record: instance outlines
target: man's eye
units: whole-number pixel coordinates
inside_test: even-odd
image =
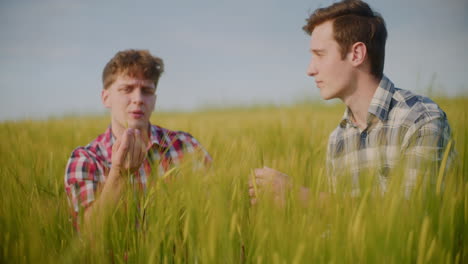
[[[122,92],[123,92],[127,93],[131,91],[131,88],[129,87],[124,87],[119,90]]]

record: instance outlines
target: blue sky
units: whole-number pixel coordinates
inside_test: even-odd
[[[222,106],[236,104],[273,103],[279,104],[290,103],[305,97],[320,98],[312,78],[305,74],[310,55],[308,51],[309,38],[301,29],[309,13],[317,8],[329,5],[332,1],[308,0],[282,1],[250,0],[225,1],[221,0],[175,1],[87,1],[73,0],[13,1],[0,1],[0,88],[2,92],[0,104],[0,120],[39,118],[68,114],[105,113],[100,101],[101,75],[104,65],[117,51],[130,48],[147,49],[164,59],[167,68],[158,87],[157,109],[172,110],[189,110],[208,105]],[[468,76],[465,64],[468,60],[468,0],[433,0],[367,1],[375,10],[381,13],[386,21],[389,34],[387,45],[385,72],[399,87],[423,94],[433,78],[437,92],[453,96],[468,93]]]

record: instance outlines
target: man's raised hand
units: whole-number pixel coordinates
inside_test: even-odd
[[[276,203],[281,206],[285,204],[286,198],[286,192],[291,186],[289,176],[276,170],[266,167],[262,168],[254,169],[254,174],[250,180],[249,178],[249,195],[251,200],[251,204],[257,204],[257,198],[258,193],[267,191],[272,193]]]
[[[128,128],[123,133],[115,142],[112,149],[112,168],[117,170],[121,172],[128,171],[133,173],[139,169],[144,161],[146,154],[146,148],[140,131],[137,129]]]

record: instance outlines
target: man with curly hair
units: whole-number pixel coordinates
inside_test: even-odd
[[[147,50],[125,50],[119,52],[107,63],[102,74],[103,88],[101,95],[103,105],[110,110],[111,123],[107,130],[86,146],[77,148],[73,151],[66,167],[65,180],[65,187],[72,209],[73,218],[75,226],[78,230],[78,213],[84,209],[84,224],[89,223],[91,217],[98,214],[106,208],[114,206],[127,186],[129,179],[127,174],[131,173],[140,189],[145,189],[149,176],[158,174],[162,175],[174,166],[179,165],[187,154],[202,153],[202,163],[206,164],[211,161],[211,157],[195,138],[186,132],[169,130],[149,123],[156,101],[156,90],[159,79],[164,70],[163,59],[151,55]]]

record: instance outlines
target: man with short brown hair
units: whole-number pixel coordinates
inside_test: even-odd
[[[434,169],[440,163],[451,136],[450,127],[445,113],[430,99],[396,87],[383,73],[387,32],[383,18],[364,2],[359,0],[345,0],[317,10],[307,19],[307,23],[302,29],[311,36],[310,49],[312,56],[307,72],[309,76],[313,77],[323,99],[327,100],[337,98],[343,101],[347,107],[343,117],[337,128],[330,134],[327,153],[327,165],[332,186],[336,186],[337,180],[351,176],[352,193],[359,193],[359,178],[363,171],[376,173],[382,193],[387,189],[387,181],[390,169],[400,166],[405,166],[404,190],[407,196],[416,183],[418,175],[433,174]],[[273,169],[264,168],[254,170],[258,187],[270,186],[278,196],[282,196],[289,185],[289,177]],[[255,184],[251,181],[249,192],[252,203],[256,202]],[[309,189],[303,188],[300,195],[307,197]]]
[[[154,109],[156,100],[156,90],[159,79],[164,70],[163,59],[153,56],[147,50],[125,50],[117,53],[105,66],[102,77],[103,85],[101,96],[103,105],[110,110],[111,118],[111,124],[107,130],[86,146],[76,148],[72,153],[67,165],[65,176],[65,186],[72,208],[75,227],[78,228],[77,214],[84,209],[84,223],[89,223],[91,217],[103,209],[114,206],[126,187],[125,182],[131,180],[127,177],[129,173],[134,175],[134,180],[141,189],[145,188],[149,176],[156,174],[162,175],[172,167],[180,164],[186,155],[197,152],[202,154],[202,163],[206,164],[211,161],[211,157],[195,138],[186,132],[169,130],[155,125],[151,125],[149,120]]]

